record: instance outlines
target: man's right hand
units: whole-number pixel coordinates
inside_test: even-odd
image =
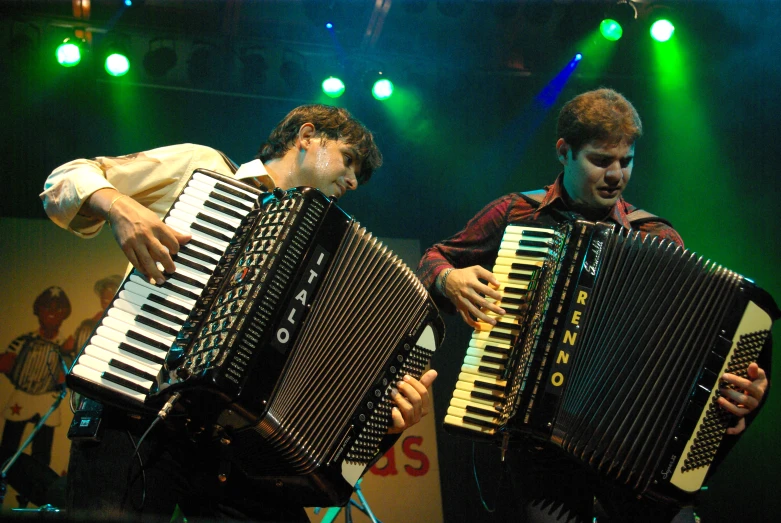
[[[157,215],[128,196],[120,197],[120,193],[113,189],[104,189],[94,192],[85,204],[88,212],[106,219],[118,244],[132,265],[153,282],[161,285],[166,279],[157,264],[159,262],[165,271],[170,273],[175,271],[175,265],[172,258],[179,250],[179,246],[185,244],[191,239],[191,235],[179,233],[161,221]]]
[[[478,320],[494,325],[497,321],[485,312],[491,311],[501,316],[505,314],[505,310],[494,303],[502,297],[497,290],[500,284],[493,273],[480,266],[476,265],[462,269],[453,269],[449,274],[445,283],[445,294],[455,306],[465,322],[475,329],[479,327]]]

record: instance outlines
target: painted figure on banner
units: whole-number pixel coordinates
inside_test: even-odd
[[[16,337],[0,356],[0,371],[7,376],[14,388],[3,409],[4,424],[1,445],[3,450],[13,453],[18,449],[27,424],[37,424],[51,407],[64,385],[64,361],[73,357],[74,341],[71,336],[64,340],[60,337],[60,328],[63,322],[71,313],[71,304],[63,288],[52,286],[43,291],[34,301],[33,312],[38,318],[39,329]],[[48,466],[51,460],[54,429],[62,422],[59,407],[48,418],[32,441],[31,455],[41,463]]]

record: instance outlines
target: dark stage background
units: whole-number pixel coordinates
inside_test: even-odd
[[[71,159],[99,155],[119,155],[184,141],[217,147],[239,163],[249,161],[273,125],[296,104],[323,100],[321,95],[284,90],[274,66],[288,50],[298,49],[315,79],[332,59],[349,80],[346,94],[332,103],[345,106],[375,131],[386,163],[367,186],[342,198],[341,205],[377,236],[419,239],[423,248],[458,231],[485,203],[508,192],[539,188],[553,181],[559,169],[554,152],[556,112],[562,102],[587,89],[603,86],[616,88],[634,102],[645,122],[645,135],[637,144],[634,175],[626,199],[672,221],[691,249],[749,277],[780,300],[779,247],[781,148],[776,143],[781,132],[779,3],[769,0],[739,1],[639,2],[638,26],[655,7],[678,15],[677,35],[684,46],[676,74],[653,63],[645,31],[628,31],[602,67],[592,65],[586,53],[549,110],[536,98],[567,63],[587,36],[582,26],[611,2],[442,2],[376,2],[389,7],[385,16],[373,9],[375,2],[146,1],[117,15],[121,2],[93,1],[91,20],[79,22],[73,15],[71,2],[3,2],[0,149],[3,217],[45,218],[37,195],[51,169]],[[778,436],[781,401],[775,393],[756,422],[710,482],[699,511],[703,521],[768,520],[781,513]],[[71,72],[49,66],[51,35],[67,25],[95,26],[94,55],[110,29],[132,35],[143,52],[155,35],[178,41],[178,64],[168,80],[148,78],[139,67],[127,79],[109,80],[95,67]],[[438,431],[444,521],[507,521],[514,512],[507,506],[492,515],[483,509],[473,477],[472,444]],[[222,47],[254,41],[269,54],[267,87],[246,87],[228,71],[206,85],[185,81],[186,50],[199,38]],[[449,317],[447,342],[432,363],[440,373],[435,390],[436,416],[443,417],[471,331]],[[510,492],[498,482],[498,452],[480,445],[475,452],[485,499],[490,506]],[[383,104],[366,95],[358,85],[367,70],[380,67],[395,78],[399,96]],[[34,23],[39,29],[32,48],[11,54],[13,38]],[[320,26],[326,15],[337,20],[336,32],[329,34]]]

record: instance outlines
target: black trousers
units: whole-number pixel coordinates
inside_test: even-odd
[[[134,444],[152,420],[133,420],[124,415],[108,411],[105,418],[101,442],[72,442],[68,475],[67,494],[69,519],[76,521],[121,521],[170,522],[177,509],[189,522],[208,521],[267,521],[272,522],[309,521],[302,507],[283,502],[251,485],[230,479],[224,483],[217,481],[220,457],[209,448],[197,447],[181,434],[180,428],[163,425],[156,426],[141,444],[139,454],[135,453]]]
[[[506,495],[501,497],[502,503],[512,505],[502,510],[518,515],[517,521],[525,523],[592,523],[595,517],[598,523],[691,523],[695,522],[693,509],[660,504],[649,500],[639,499],[631,490],[601,481],[583,467],[567,457],[553,452],[530,449],[517,449],[508,453],[505,473],[508,479]]]

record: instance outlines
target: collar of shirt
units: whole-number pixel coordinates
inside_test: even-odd
[[[558,205],[559,208],[569,210],[564,197],[565,193],[563,182],[563,172],[557,176],[554,184],[544,187],[546,194],[538,209],[543,209],[548,206]],[[627,218],[627,210],[628,204],[621,196],[610,210],[606,218],[628,229],[632,228]]]
[[[235,179],[250,181],[255,181],[259,184],[265,187],[268,192],[276,188],[276,183],[268,172],[265,167],[259,159],[255,159],[255,160],[241,165],[235,174]]]

